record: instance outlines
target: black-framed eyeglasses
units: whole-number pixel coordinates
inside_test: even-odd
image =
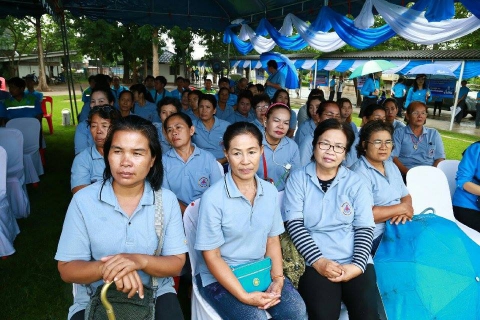
[[[389,139],[390,140],[381,141],[383,140],[365,141],[368,143],[372,144],[376,149],[380,149],[382,145],[384,145],[388,148],[392,148],[394,144],[393,140]]]
[[[319,149],[327,151],[328,150],[333,147],[333,151],[338,154],[342,154],[345,153],[346,149],[346,147],[338,145],[332,145],[327,142],[321,141],[316,144],[318,145]]]

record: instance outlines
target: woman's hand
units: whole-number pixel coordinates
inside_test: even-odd
[[[144,269],[146,265],[146,260],[141,258],[144,255],[138,254],[116,254],[118,255],[104,257],[100,260],[104,263],[102,267],[102,277],[105,282],[117,281],[133,271]]]
[[[362,270],[360,268],[353,264],[346,264],[341,266],[344,271],[342,275],[338,277],[329,280],[333,282],[346,282],[362,274]]]
[[[390,224],[393,224],[398,225],[400,223],[404,224],[408,221],[411,221],[411,218],[405,215],[398,215],[390,219]]]
[[[118,279],[115,283],[117,290],[128,294],[128,298],[133,297],[137,292],[142,300],[144,296],[144,289],[143,284],[136,270],[128,273],[123,277]]]
[[[284,282],[284,278],[277,278],[272,281],[272,282],[269,287],[264,293],[268,293],[278,295],[278,298],[277,298],[273,300],[269,303],[262,307],[262,309],[267,309],[279,303],[280,301],[281,293],[283,288]]]
[[[248,305],[256,306],[257,307],[264,310],[269,308],[279,303],[280,301],[280,294],[256,291],[257,292],[246,293],[246,295],[240,299],[240,301]]]
[[[315,262],[312,266],[319,274],[329,279],[337,278],[337,277],[341,276],[344,272],[342,266],[338,263],[325,258],[321,258]]]

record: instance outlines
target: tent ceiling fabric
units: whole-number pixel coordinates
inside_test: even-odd
[[[57,4],[62,8],[71,12],[76,16],[85,16],[94,20],[99,19],[114,20],[127,23],[147,24],[170,27],[176,25],[183,28],[190,27],[222,31],[233,21],[237,19],[243,19],[252,24],[258,23],[262,18],[266,18],[276,27],[280,26],[284,18],[289,12],[304,20],[314,20],[324,3],[324,0],[305,0],[301,1],[281,0],[179,0],[175,1],[165,0],[67,0],[60,1],[54,0],[0,0],[0,18],[10,15],[17,17],[22,17],[26,15],[32,15],[36,16],[48,12],[44,7],[45,2],[53,7]],[[357,17],[366,0],[336,0],[329,2],[329,8],[343,15],[350,14]],[[391,3],[402,5],[410,1],[398,0],[387,0]]]

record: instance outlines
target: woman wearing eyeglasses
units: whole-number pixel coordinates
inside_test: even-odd
[[[390,220],[390,223],[404,223],[411,220],[413,213],[412,200],[404,183],[400,171],[389,158],[394,147],[393,138],[393,129],[392,125],[383,121],[376,120],[368,123],[361,128],[359,144],[356,147],[359,159],[350,169],[360,175],[365,181],[373,196],[374,201],[373,214],[376,225],[374,232],[374,238],[372,248],[372,256],[374,255],[380,243],[385,227],[385,222]]]
[[[264,94],[257,94],[257,95],[253,97],[252,104],[255,111],[256,119],[250,123],[254,124],[264,135],[265,129],[265,124],[266,120],[265,118],[266,112],[270,104],[270,98],[268,95]]]
[[[260,164],[256,174],[265,180],[274,184],[278,191],[283,190],[288,177],[291,171],[300,166],[300,158],[297,144],[291,139],[286,136],[289,129],[291,111],[289,107],[282,103],[274,103],[267,109],[266,113],[265,130],[263,140],[264,149],[260,160]]]
[[[341,165],[354,142],[354,132],[349,124],[341,123],[336,119],[327,119],[318,125],[314,133],[312,162],[301,169],[292,172],[286,184],[284,202],[284,221],[295,246],[306,262],[306,270],[299,282],[299,292],[306,304],[309,319],[338,319],[342,300],[347,307],[350,319],[378,319],[377,304],[378,293],[375,272],[370,254],[375,226],[372,213],[373,201],[371,194],[360,176]]]
[[[421,74],[417,75],[413,85],[409,90],[407,94],[405,105],[405,108],[409,106],[411,102],[416,101],[420,101],[425,103],[431,101],[432,99],[431,93],[426,84],[426,75],[424,74]]]
[[[103,180],[103,175],[105,167],[103,148],[108,131],[111,125],[121,117],[120,112],[116,109],[107,105],[108,106],[97,106],[92,108],[88,116],[88,120],[87,120],[91,135],[95,145],[85,149],[76,156],[73,162],[71,170],[71,190],[73,194],[91,184],[97,181]]]
[[[406,114],[407,122],[407,126],[395,130],[394,137],[395,148],[392,153],[393,160],[405,179],[408,170],[414,167],[422,165],[437,166],[439,162],[445,160],[445,153],[443,143],[439,133],[436,129],[430,128],[424,126],[427,116],[427,107],[424,102],[414,101],[408,105]]]

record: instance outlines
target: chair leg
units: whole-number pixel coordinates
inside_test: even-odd
[[[43,148],[39,148],[40,157],[41,157],[42,164],[45,168],[46,164],[45,153],[45,149]]]
[[[49,128],[50,135],[51,134],[55,133],[54,132],[52,120],[51,118],[47,118],[47,121]]]

